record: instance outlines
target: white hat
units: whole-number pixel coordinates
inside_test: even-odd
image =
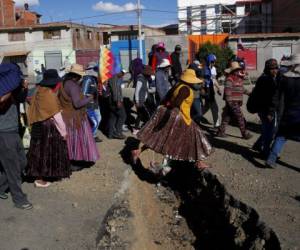
[[[297,54],[292,55],[290,59],[291,63],[291,65],[299,65],[300,63],[300,54],[299,53]]]
[[[161,63],[158,65],[158,68],[165,68],[171,66],[170,61],[167,59],[162,59]]]

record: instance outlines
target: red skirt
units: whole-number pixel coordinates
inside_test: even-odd
[[[168,157],[173,160],[187,161],[194,162],[206,159],[212,152],[212,147],[204,134],[198,125],[192,121],[191,125],[187,125],[184,121],[180,112],[177,108],[173,109],[168,109],[164,106],[160,106],[152,117],[149,122],[147,122],[137,135],[137,137],[141,142],[154,151]]]

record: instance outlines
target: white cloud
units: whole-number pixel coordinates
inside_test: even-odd
[[[39,0],[14,0],[14,1],[17,7],[18,6],[24,6],[25,3],[28,3],[29,5],[30,6],[39,5]]]
[[[118,5],[111,2],[106,2],[100,1],[94,5],[92,6],[93,10],[107,12],[117,12],[132,11],[137,9],[137,4],[130,2],[127,3],[123,5]],[[140,7],[144,9],[145,8],[143,5]]]

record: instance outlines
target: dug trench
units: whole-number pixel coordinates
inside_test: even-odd
[[[212,250],[229,249],[270,249],[274,250],[282,248],[275,232],[261,220],[259,214],[251,207],[232,196],[214,174],[208,171],[198,171],[192,165],[180,163],[173,164],[171,172],[164,178],[158,179],[139,163],[131,167],[133,171],[129,174],[130,183],[129,188],[110,210],[102,224],[97,241],[97,249],[206,249]]]

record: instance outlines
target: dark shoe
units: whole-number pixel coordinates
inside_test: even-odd
[[[0,199],[4,199],[2,200],[8,199],[8,195],[6,193],[2,193],[1,195],[0,193]]]
[[[104,142],[98,137],[96,137],[94,138],[96,143]]]
[[[120,133],[121,134],[116,134],[112,136],[113,139],[117,139],[122,140],[126,139],[126,136],[124,134]]]
[[[72,172],[76,172],[82,170],[84,167],[81,166],[71,165],[71,167],[70,167]]]
[[[227,137],[226,134],[219,131],[216,133],[216,137],[226,138]]]
[[[276,163],[275,163],[268,161],[265,163],[265,167],[267,168],[274,169],[276,168]]]
[[[252,138],[254,136],[250,133],[245,133],[247,134],[243,135],[243,139],[248,140]]]
[[[261,146],[257,144],[254,144],[252,148],[252,150],[257,152],[261,153],[263,150]]]
[[[33,208],[33,205],[30,203],[29,202],[19,205],[15,205],[15,207],[21,209],[25,210],[29,210]]]

